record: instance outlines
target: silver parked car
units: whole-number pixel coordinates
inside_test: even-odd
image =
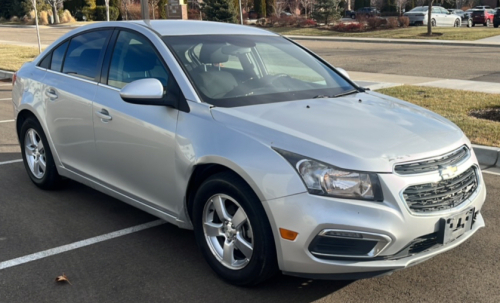
[[[345,71],[335,68],[305,48],[279,35],[251,27],[201,21],[98,22],[76,29],[60,38],[32,62],[25,64],[17,73],[14,81],[13,100],[19,139],[26,169],[33,183],[44,189],[58,187],[63,176],[83,183],[183,228],[194,229],[196,240],[206,260],[216,273],[230,283],[241,285],[255,284],[271,276],[279,270],[288,275],[326,279],[355,279],[386,274],[417,264],[460,245],[486,224],[480,212],[487,192],[470,142],[458,127],[441,116],[409,103],[362,88],[350,80]]]
[[[432,26],[447,26],[460,27],[462,22],[462,17],[456,14],[450,12],[444,8],[439,6],[432,6],[431,22]],[[428,6],[418,6],[409,11],[403,14],[408,17],[411,25],[428,25]]]

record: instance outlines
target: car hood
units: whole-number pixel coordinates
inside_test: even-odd
[[[229,127],[254,138],[269,146],[282,149],[322,161],[343,168],[362,171],[391,172],[395,162],[400,162],[440,155],[466,144],[468,140],[457,126],[439,115],[409,103],[377,93],[371,92],[336,98],[304,100],[228,108],[212,108],[212,114],[215,120]]]

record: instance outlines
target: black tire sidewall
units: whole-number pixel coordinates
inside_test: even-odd
[[[50,148],[49,144],[47,140],[44,132],[40,124],[35,118],[29,117],[23,123],[21,127],[20,133],[20,137],[21,151],[24,165],[27,172],[32,182],[39,187],[45,189],[52,189],[56,187],[60,177],[57,171]],[[42,141],[44,148],[45,152],[46,164],[46,171],[43,177],[39,179],[34,176],[27,162],[25,151],[25,140],[26,134],[29,129],[34,129]]]
[[[254,285],[266,279],[276,272],[277,268],[276,252],[273,235],[268,219],[261,203],[258,198],[248,185],[235,174],[221,173],[209,178],[201,185],[196,194],[193,206],[193,223],[197,243],[210,266],[218,275],[231,284],[240,285]],[[203,229],[202,222],[203,212],[205,205],[212,196],[217,194],[225,194],[236,200],[244,210],[247,215],[251,225],[254,237],[253,242],[254,247],[252,257],[250,261],[244,268],[237,270],[231,270],[220,263],[213,254],[206,240]]]

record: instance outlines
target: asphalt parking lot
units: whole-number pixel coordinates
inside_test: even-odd
[[[11,162],[21,158],[14,128],[9,83],[0,83],[0,302],[303,302],[500,302],[500,176],[484,174],[489,196],[482,211],[487,226],[461,246],[421,264],[389,276],[357,281],[315,281],[279,275],[263,284],[252,288],[241,288],[228,285],[219,280],[204,261],[196,246],[193,233],[159,221],[154,217],[78,183],[70,181],[65,188],[55,191],[41,191],[31,183],[21,162]],[[72,284],[55,282],[55,277],[65,273]],[[160,225],[134,232],[133,227],[141,227],[150,222]],[[59,253],[53,249],[73,243],[79,244],[67,247],[67,251]],[[121,236],[108,239],[110,234],[122,230],[127,231]],[[38,259],[31,261],[23,256],[35,255]],[[13,266],[15,260],[21,263]]]

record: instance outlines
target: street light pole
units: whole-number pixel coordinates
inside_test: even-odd
[[[33,0],[34,11],[35,15],[35,21],[37,36],[38,43],[39,55],[41,52],[41,47],[40,36],[39,29],[38,18],[36,4],[36,0]]]
[[[147,22],[149,21],[149,7],[148,0],[141,0],[141,7],[142,19]]]

